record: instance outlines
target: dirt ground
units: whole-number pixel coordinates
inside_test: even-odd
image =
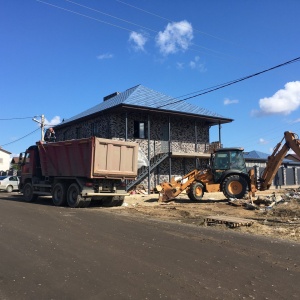
[[[158,202],[158,194],[145,195],[141,194],[137,194],[126,197],[122,206],[110,208],[113,213],[145,216],[155,219],[169,220],[199,226],[213,226],[219,230],[234,230],[243,233],[266,236],[298,242],[300,242],[300,193],[289,190],[268,190],[270,191],[257,193],[253,200],[262,200],[263,203],[252,206],[250,200],[242,200],[236,204],[232,205],[230,201],[224,197],[223,193],[205,193],[202,201],[196,202],[190,201],[186,194],[182,194],[172,201],[162,203]],[[265,200],[278,199],[273,204],[267,205]]]

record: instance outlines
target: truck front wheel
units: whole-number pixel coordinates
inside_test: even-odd
[[[25,201],[28,202],[33,202],[37,199],[38,195],[37,194],[33,194],[33,189],[32,184],[28,182],[28,183],[25,184],[23,188],[23,196]]]
[[[188,196],[190,200],[195,201],[197,201],[202,200],[204,193],[204,188],[202,183],[198,182],[193,182],[188,192]]]
[[[245,178],[241,176],[237,175],[231,175],[226,178],[223,182],[222,187],[223,194],[228,198],[235,198],[240,199],[244,197],[247,191],[247,182]]]
[[[73,183],[69,186],[67,193],[67,202],[69,206],[69,207],[76,208],[81,207],[81,206],[83,199],[80,194],[80,189],[78,185],[79,184]]]
[[[55,206],[62,206],[66,204],[67,200],[66,189],[65,184],[59,182],[54,185],[52,193],[52,201]]]

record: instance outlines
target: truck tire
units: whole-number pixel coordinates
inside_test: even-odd
[[[125,197],[123,196],[115,196],[113,201],[113,206],[122,206],[122,205],[124,202]]]
[[[33,189],[32,184],[28,182],[28,183],[25,184],[23,188],[23,196],[25,201],[28,202],[34,202],[38,197],[38,195],[37,194],[33,194]]]
[[[73,183],[69,186],[67,193],[67,202],[69,206],[69,207],[73,208],[77,208],[81,207],[83,199],[80,194],[80,189],[78,185],[79,184]]]
[[[81,200],[81,204],[80,207],[84,208],[89,207],[89,206],[91,202],[91,198],[85,198]]]
[[[189,199],[193,201],[198,201],[202,200],[204,193],[204,187],[202,183],[198,182],[193,182],[195,183],[192,183],[190,188],[188,194]]]
[[[104,199],[106,200],[102,200],[102,205],[106,207],[119,206],[121,206],[123,204],[124,200],[125,197],[123,196],[108,196]]]
[[[65,205],[67,201],[66,188],[65,184],[59,182],[55,184],[52,191],[52,201],[55,206],[61,206]]]
[[[233,175],[226,177],[222,184],[222,191],[226,198],[235,198],[240,199],[244,197],[247,191],[247,187],[248,185],[246,180],[244,177],[237,175]]]
[[[11,185],[7,186],[6,191],[6,192],[11,193],[13,191],[13,187],[14,186]]]

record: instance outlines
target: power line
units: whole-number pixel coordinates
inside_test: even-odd
[[[88,15],[84,14],[59,6],[40,0],[36,0],[36,1],[68,12],[84,17],[88,18],[95,21],[99,22],[124,30],[131,32],[134,30],[121,26],[92,17]],[[155,33],[159,33],[159,31],[131,22],[127,20],[123,19],[117,17],[103,12],[87,6],[79,4],[73,1],[69,0],[64,0],[75,5],[94,11],[110,17],[129,24],[140,27],[141,28],[146,29]],[[231,55],[226,54],[219,51],[214,50],[194,43],[191,43],[191,45],[204,50],[210,51],[215,54],[214,54],[204,53],[208,55],[213,55],[217,57],[220,57],[216,55],[216,54],[220,54],[226,57],[232,58],[233,59],[237,59]],[[203,53],[196,49],[189,47],[189,50],[195,51],[196,52]],[[155,38],[149,34],[147,34],[148,37]]]
[[[39,130],[41,129],[39,128],[36,129],[28,134],[18,139],[8,143],[1,145],[1,147],[14,143],[22,139],[23,139],[28,136],[34,133]]]
[[[180,102],[194,98],[221,89],[226,87],[240,82],[251,78],[262,74],[270,71],[287,65],[293,63],[297,62],[300,60],[300,56],[291,60],[275,66],[256,73],[243,77],[239,79],[233,80],[226,83],[214,86],[213,87],[204,89],[197,92],[191,93],[192,94],[197,93],[196,95],[190,96],[180,100],[177,100],[173,102],[169,102],[166,104],[162,105],[156,108],[159,108],[172,104]]]
[[[151,15],[166,21],[171,22],[175,22],[174,20],[170,19],[167,18],[151,12],[136,6],[132,5],[120,0],[115,0],[118,2],[122,4],[126,5],[135,9]],[[229,43],[238,47],[246,49],[246,48],[231,41],[229,41],[214,35],[208,33],[195,28],[194,29],[195,31],[199,33],[210,37],[224,42]],[[67,1],[69,0],[65,0]],[[212,49],[211,51],[213,51]],[[252,49],[251,51],[253,51]]]
[[[103,23],[117,28],[131,32],[132,30],[121,26],[104,21],[81,13],[76,12],[72,10],[67,9],[53,4],[51,4],[47,2],[39,0],[36,0],[36,1],[41,3],[46,4],[53,7],[78,15],[91,19],[95,21]]]
[[[140,28],[146,29],[153,32],[157,32],[157,31],[150,28],[145,27],[135,23],[129,21],[112,15],[110,14],[108,14],[96,9],[83,5],[70,0],[64,0],[68,2],[84,8],[91,10],[96,12],[110,17],[118,20],[132,25],[142,27]]]
[[[80,4],[70,0],[65,0],[65,1],[73,4],[87,9],[110,17],[126,23],[146,29],[155,33],[158,33],[158,31],[150,28],[149,27],[145,27],[139,24],[135,23],[132,22],[125,19],[120,18],[93,8],[89,7],[85,5]],[[192,43],[190,44],[200,48],[219,54],[225,55],[225,54],[219,51],[213,50],[206,47],[195,44],[196,43]],[[161,18],[166,20],[170,22],[174,22],[174,21],[161,17]],[[120,1],[116,0],[119,2],[130,6],[132,6],[126,3],[121,1]],[[233,57],[229,55],[228,55],[226,56]],[[134,7],[135,8],[139,9],[140,8]],[[160,16],[156,15],[154,15],[158,17]],[[200,32],[204,34],[206,33]],[[185,24],[182,25],[185,26]],[[193,50],[196,51],[198,50]]]
[[[119,0],[115,0],[118,2],[133,8],[141,11],[154,16],[163,20],[170,22],[175,22],[175,21],[151,12],[138,7],[127,3]],[[215,36],[199,30],[197,29],[195,29],[196,31],[200,33],[214,38],[217,39],[224,41],[227,41]],[[69,0],[64,0],[67,1]]]
[[[18,120],[23,119],[31,119],[35,117],[40,117],[38,116],[33,116],[29,117],[20,117],[6,118],[1,118],[0,121],[5,121],[16,120],[20,119]]]

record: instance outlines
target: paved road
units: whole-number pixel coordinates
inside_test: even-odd
[[[37,203],[23,203],[19,195],[12,196],[5,193],[0,193],[0,299],[180,299],[300,299],[300,256],[300,245],[286,242],[241,235],[231,231],[219,231],[214,229],[196,227],[114,214],[106,208],[75,209],[55,207],[45,199],[39,199]]]

